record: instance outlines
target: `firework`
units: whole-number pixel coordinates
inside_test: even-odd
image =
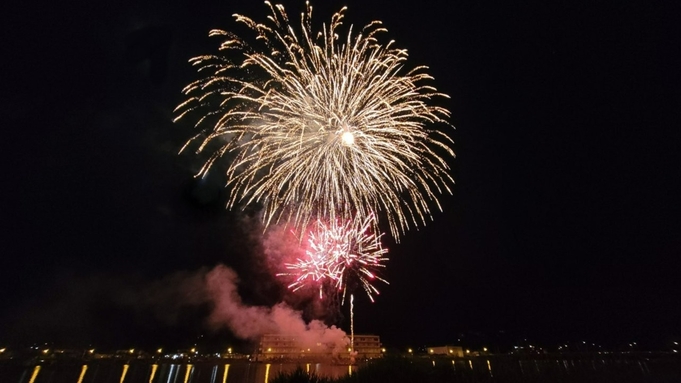
[[[346,8],[340,10],[315,34],[312,28],[312,8],[308,3],[298,25],[290,22],[283,6],[266,3],[272,9],[267,23],[261,24],[241,15],[235,15],[236,21],[244,24],[255,34],[251,44],[231,32],[212,30],[210,36],[223,36],[219,54],[199,56],[190,60],[205,76],[183,89],[188,99],[177,107],[178,119],[198,113],[197,126],[203,131],[187,142],[199,141],[197,152],[205,151],[211,154],[198,175],[204,176],[219,158],[228,157],[226,173],[230,196],[226,205],[258,203],[263,206],[264,226],[283,221],[300,231],[318,218],[344,221],[378,212],[387,219],[391,233],[396,239],[413,225],[420,225],[432,218],[429,204],[439,207],[438,196],[450,190],[454,182],[450,175],[447,160],[454,157],[451,139],[444,132],[426,127],[432,123],[446,123],[450,111],[432,103],[433,99],[447,96],[428,84],[431,79],[423,66],[404,72],[408,52],[394,47],[392,41],[382,46],[376,36],[385,30],[379,21],[372,22],[354,35],[352,25],[344,38],[338,36]]]
[[[332,221],[328,224],[318,220],[308,235],[307,247],[304,258],[300,258],[294,263],[288,263],[284,266],[290,271],[283,273],[278,276],[291,276],[296,279],[288,286],[294,291],[309,286],[315,286],[319,288],[320,299],[326,285],[331,286],[337,291],[345,292],[349,284],[359,283],[373,302],[373,294],[379,294],[378,289],[372,283],[377,280],[388,284],[386,280],[377,275],[377,269],[385,267],[384,262],[388,260],[385,256],[389,250],[382,247],[380,241],[380,235],[376,235],[371,231],[375,224],[375,218],[373,214],[365,219],[358,218],[342,223],[338,220]]]

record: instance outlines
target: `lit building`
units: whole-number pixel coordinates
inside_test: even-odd
[[[261,337],[255,357],[259,361],[263,360],[282,359],[298,359],[302,358],[309,359],[325,358],[333,355],[333,345],[318,343],[314,345],[305,345],[301,344],[299,339],[292,335],[270,334],[266,334]]]
[[[302,359],[311,360],[335,358],[340,359],[349,359],[351,348],[349,340],[347,344],[340,350],[337,344],[330,344],[318,343],[314,345],[303,345],[299,339],[292,335],[270,334],[266,334],[261,337],[255,356],[255,360],[262,361],[277,359]],[[355,335],[354,340],[355,358],[368,359],[382,357],[381,348],[380,337],[375,335]]]
[[[450,356],[451,357],[463,357],[464,353],[463,348],[459,346],[438,346],[434,347],[427,347],[428,355]]]
[[[356,358],[364,358],[368,359],[379,358],[382,356],[380,337],[376,335],[355,335],[354,340],[354,349],[356,353]]]

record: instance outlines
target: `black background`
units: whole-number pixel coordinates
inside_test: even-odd
[[[451,110],[457,159],[453,163],[454,195],[442,197],[443,210],[425,227],[407,232],[400,244],[388,243],[390,259],[385,275],[390,282],[373,305],[364,297],[357,299],[355,331],[380,334],[384,344],[396,346],[455,342],[462,336],[517,341],[528,337],[548,344],[583,340],[616,346],[638,340],[658,348],[681,336],[681,250],[679,193],[680,93],[678,7],[672,3],[576,1],[491,2],[441,2],[430,0],[411,2],[354,1],[313,3],[317,26],[343,5],[348,5],[346,23],[361,26],[378,18],[390,31],[382,37],[410,50],[409,66],[428,65],[439,90],[452,96],[444,105]],[[185,1],[173,6],[159,0],[115,3],[81,2],[30,4],[3,11],[2,159],[3,169],[0,274],[0,343],[56,342],[117,347],[190,343],[201,334],[230,342],[230,334],[206,332],[203,321],[207,308],[178,309],[159,298],[159,307],[140,309],[139,293],[224,262],[242,276],[244,300],[253,304],[274,304],[283,291],[263,270],[258,243],[244,232],[244,214],[224,210],[225,191],[219,174],[204,181],[193,180],[201,158],[176,152],[193,133],[189,123],[172,124],[173,108],[182,101],[181,88],[197,76],[187,60],[196,55],[215,52],[218,41],[207,37],[210,28],[238,29],[231,15],[239,12],[260,21],[270,12],[263,3],[247,1]],[[303,1],[285,2],[293,19],[304,8]],[[349,330],[346,307],[342,327]]]

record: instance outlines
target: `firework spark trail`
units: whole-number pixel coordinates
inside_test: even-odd
[[[305,252],[304,260],[299,258],[296,263],[289,263],[285,265],[289,272],[277,274],[296,278],[289,286],[294,292],[304,287],[314,286],[319,288],[320,299],[323,295],[324,287],[329,285],[338,291],[345,291],[349,283],[358,282],[367,294],[373,303],[373,294],[379,294],[379,290],[372,284],[376,280],[389,284],[386,280],[377,275],[377,269],[385,267],[384,262],[389,259],[385,256],[389,250],[382,247],[380,241],[380,235],[376,235],[371,231],[375,224],[374,214],[364,219],[357,218],[353,220],[342,223],[336,219],[327,224],[319,220],[308,235],[308,247]]]
[[[319,218],[347,220],[377,212],[386,217],[392,234],[396,241],[412,225],[423,225],[431,215],[429,204],[433,203],[440,209],[438,194],[449,193],[454,182],[450,175],[447,160],[454,157],[451,140],[445,133],[425,126],[437,122],[447,124],[448,110],[431,104],[433,98],[448,97],[427,84],[432,79],[422,66],[402,73],[408,56],[406,50],[394,48],[392,41],[382,46],[375,36],[385,30],[379,21],[374,21],[355,34],[351,25],[345,39],[338,36],[346,8],[342,8],[317,34],[313,33],[311,22],[312,7],[308,4],[298,27],[290,23],[283,6],[266,3],[272,11],[267,24],[260,24],[242,15],[234,15],[237,21],[249,27],[257,35],[253,45],[231,32],[212,30],[209,35],[227,38],[220,46],[220,54],[199,56],[190,60],[206,76],[186,86],[184,92],[189,98],[177,107],[177,120],[196,110],[200,117],[196,125],[205,128],[182,148],[196,140],[202,141],[197,150],[212,152],[198,175],[204,176],[219,158],[229,154],[230,162],[226,169],[227,184],[230,188],[229,209],[240,203],[258,203],[262,205],[264,226],[279,222],[290,224],[299,232]],[[211,143],[218,143],[219,148],[213,151]]]

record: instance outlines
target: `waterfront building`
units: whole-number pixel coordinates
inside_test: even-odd
[[[428,355],[448,356],[451,357],[463,357],[464,353],[463,348],[459,346],[433,346],[433,347],[427,347]]]
[[[308,360],[349,359],[351,355],[351,347],[350,340],[347,338],[347,343],[340,347],[336,344],[330,344],[318,343],[310,345],[303,344],[301,339],[295,336],[278,334],[265,334],[261,338],[254,356],[256,361],[264,361],[280,359],[303,359]],[[355,358],[360,359],[369,359],[381,357],[381,348],[380,337],[376,335],[356,335],[354,338],[354,344]]]
[[[356,358],[367,359],[380,358],[382,355],[380,337],[376,335],[355,335],[354,340],[354,349],[356,353]]]

